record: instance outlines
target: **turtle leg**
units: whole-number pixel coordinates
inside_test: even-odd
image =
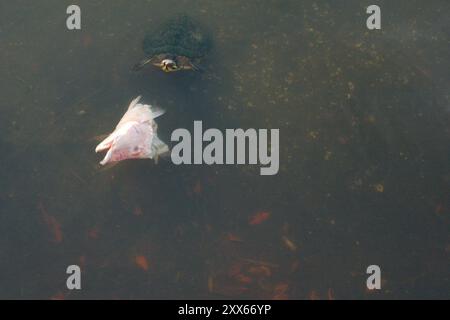
[[[193,62],[188,58],[183,56],[179,56],[181,57],[178,57],[178,61],[181,68],[181,69],[185,70],[202,71],[204,70],[200,67],[200,66]]]
[[[148,64],[153,62],[155,57],[153,56],[149,58],[146,58],[142,60],[133,66],[132,69],[134,71],[138,71],[142,69],[142,68]]]
[[[191,62],[192,70],[201,72],[205,71],[205,69],[199,65],[195,63]]]
[[[184,66],[184,69],[189,70],[198,71],[199,69],[199,67],[195,64],[191,62],[188,63],[188,64]]]
[[[189,61],[189,63],[183,66],[185,70],[192,70],[198,72],[205,72],[205,69],[200,65],[196,63]]]

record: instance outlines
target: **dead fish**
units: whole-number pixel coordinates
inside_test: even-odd
[[[130,104],[126,112],[117,125],[114,131],[96,147],[95,152],[107,151],[106,155],[100,163],[102,165],[127,159],[154,159],[156,163],[159,156],[169,152],[169,147],[157,137],[157,125],[154,119],[164,114],[164,110],[148,105],[138,103],[142,96],[138,96]]]

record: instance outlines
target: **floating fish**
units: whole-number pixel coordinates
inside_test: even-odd
[[[164,114],[163,110],[144,104],[138,103],[142,96],[138,96],[130,104],[126,113],[125,113],[112,133],[96,147],[95,152],[108,151],[100,164],[105,165],[108,163],[121,161],[127,159],[154,159],[156,163],[159,156],[168,152],[169,150],[168,146],[157,137],[157,124],[153,119]]]

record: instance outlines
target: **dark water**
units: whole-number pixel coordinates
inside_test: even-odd
[[[82,11],[82,31],[71,32],[65,28],[66,8],[72,1],[28,1],[0,2],[0,109],[0,298],[107,298],[166,298],[347,299],[450,298],[449,126],[450,102],[450,4],[446,1],[377,1],[382,8],[382,31],[367,31],[365,9],[372,1],[184,1],[78,1]],[[168,111],[159,121],[159,133],[166,142],[174,129],[184,127],[192,130],[193,119],[203,120],[204,127],[231,128],[280,128],[280,170],[277,176],[259,176],[259,166],[174,166],[169,159],[156,165],[151,161],[127,161],[105,171],[99,167],[100,156],[94,153],[98,135],[111,131],[131,99],[143,93],[145,102],[158,104]],[[140,42],[145,32],[182,11],[197,19],[213,34],[216,47],[205,62],[206,72],[201,75],[190,73],[164,74],[152,68],[136,75],[129,68],[142,57]],[[66,267],[72,264],[80,265],[82,272],[82,291],[66,290]],[[376,292],[366,290],[366,268],[373,263],[382,269],[382,289]],[[262,212],[268,213],[268,219],[258,224],[250,225],[251,217]]]

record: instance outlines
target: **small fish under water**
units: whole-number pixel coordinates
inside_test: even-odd
[[[159,156],[168,152],[169,148],[166,144],[159,139],[157,135],[157,124],[153,119],[164,114],[163,110],[144,104],[138,103],[142,96],[138,96],[130,104],[126,112],[121,119],[113,132],[96,147],[95,152],[107,151],[106,155],[100,163],[102,165],[127,159],[155,159],[156,162]]]

